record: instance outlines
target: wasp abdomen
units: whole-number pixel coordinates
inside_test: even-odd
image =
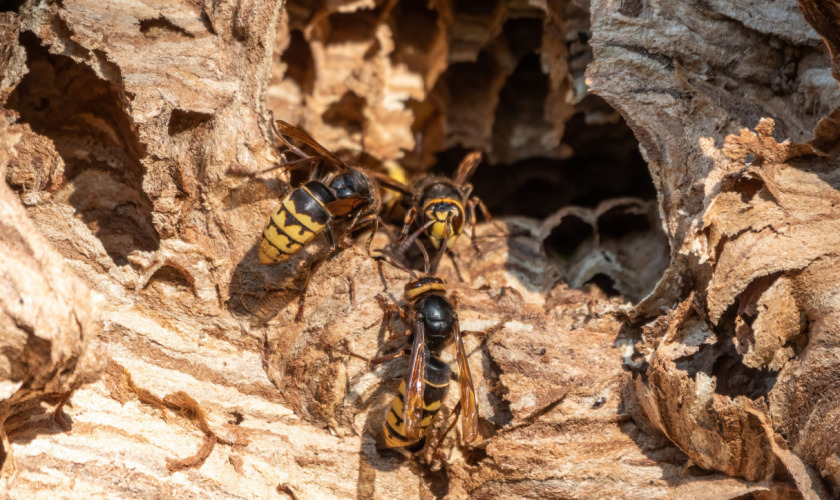
[[[424,375],[423,408],[423,415],[420,425],[422,430],[427,429],[431,424],[435,416],[440,409],[448,391],[451,369],[446,363],[436,357],[431,357],[425,367]],[[403,380],[399,388],[399,394],[395,396],[386,416],[384,427],[385,442],[388,447],[408,447],[409,451],[413,452],[421,450],[425,441],[424,436],[416,441],[410,441],[405,438],[403,402],[407,383]]]
[[[305,245],[313,240],[324,228],[329,221],[331,217],[326,204],[336,200],[332,192],[322,183],[318,181],[312,181],[292,191],[273,212],[261,238],[259,255],[259,259],[262,264],[280,262],[297,253]]]

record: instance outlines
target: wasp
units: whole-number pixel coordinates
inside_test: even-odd
[[[431,424],[448,392],[451,369],[440,357],[443,350],[451,339],[455,341],[461,391],[460,398],[460,411],[462,418],[462,433],[464,441],[471,442],[478,436],[477,403],[458,319],[453,303],[446,297],[445,280],[432,276],[414,278],[405,286],[404,296],[407,303],[405,313],[411,324],[411,348],[408,374],[399,386],[399,395],[394,397],[382,427],[387,447],[404,447],[411,452],[420,451],[425,445],[425,431]]]
[[[390,308],[380,296],[380,303],[386,312],[385,322],[390,333],[392,313],[397,312],[409,326],[407,341],[409,348],[379,358],[369,359],[351,352],[338,349],[321,340],[324,346],[337,352],[364,360],[373,366],[402,357],[409,357],[409,368],[387,412],[383,428],[385,446],[392,448],[403,448],[412,453],[419,451],[425,446],[425,432],[440,409],[449,389],[451,369],[441,358],[442,350],[454,340],[459,373],[460,399],[456,412],[461,414],[463,440],[471,443],[478,435],[478,420],[477,401],[463,340],[465,334],[484,335],[480,332],[461,332],[455,305],[447,296],[446,283],[439,277],[428,275],[429,264],[428,255],[424,253],[426,274],[421,277],[395,260],[392,253],[383,250],[383,255],[388,255],[392,259],[381,259],[409,273],[411,279],[404,287],[405,305],[401,308],[392,304]],[[442,435],[437,445],[444,440]]]
[[[476,207],[480,209],[485,219],[491,220],[490,213],[483,201],[478,196],[472,196],[473,188],[469,181],[482,160],[482,153],[475,150],[464,157],[452,178],[432,175],[422,177],[409,187],[393,179],[383,179],[382,183],[388,188],[401,192],[408,207],[400,236],[395,244],[400,244],[408,238],[411,227],[422,213],[419,232],[424,232],[433,246],[439,252],[432,270],[436,268],[441,256],[455,243],[468,223],[471,227],[471,241],[477,256],[482,256],[475,239]]]
[[[259,246],[259,263],[264,264],[281,263],[298,253],[321,233],[325,235],[330,250],[326,255],[309,266],[300,300],[296,320],[303,317],[304,300],[309,281],[317,267],[346,245],[345,241],[351,233],[372,223],[372,231],[366,243],[366,248],[369,255],[371,243],[379,227],[379,215],[382,205],[379,184],[373,179],[388,178],[384,175],[349,166],[304,132],[282,120],[277,120],[270,112],[272,133],[299,159],[285,162],[269,169],[284,168],[289,171],[310,166],[312,171],[307,182],[291,191],[274,209],[261,235]],[[293,140],[309,148],[316,154],[310,155],[294,144]],[[345,229],[337,241],[333,231],[339,225]],[[324,174],[324,166],[332,166],[336,171]]]
[[[378,215],[381,205],[378,186],[367,172],[347,165],[303,131],[281,120],[275,121],[272,114],[272,129],[277,137],[300,159],[280,165],[288,170],[314,165],[310,180],[292,191],[273,211],[261,236],[259,250],[259,261],[263,264],[279,263],[296,254],[323,231],[332,253],[337,249],[336,241],[331,227],[333,222],[339,220],[349,221],[343,234],[347,235],[372,222],[375,227],[366,245],[369,252],[370,242],[378,227]],[[292,144],[290,138],[308,146],[318,154],[312,157]],[[322,170],[325,163],[335,166],[341,173],[322,176]]]

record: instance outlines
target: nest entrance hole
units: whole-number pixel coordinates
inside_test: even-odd
[[[56,201],[67,203],[75,208],[77,215],[101,241],[107,253],[117,265],[128,265],[127,255],[134,250],[154,251],[159,247],[159,237],[152,222],[152,203],[141,187],[145,170],[139,159],[146,155],[125,112],[121,96],[109,82],[98,77],[90,67],[65,56],[48,53],[34,34],[23,32],[19,38],[27,54],[27,74],[9,97],[8,106],[20,114],[20,121],[29,125],[33,131],[50,139],[64,162],[63,180],[56,189]]]
[[[609,296],[622,295],[633,301],[639,300],[651,290],[669,263],[669,248],[656,213],[656,191],[634,134],[617,112],[595,95],[585,97],[588,110],[577,112],[566,125],[561,147],[570,152],[569,156],[558,158],[536,156],[509,163],[492,164],[486,160],[477,170],[472,180],[474,191],[487,205],[493,216],[524,216],[544,220],[564,209],[573,207],[589,216],[581,216],[571,213],[561,218],[544,239],[544,248],[550,259],[557,262],[568,282],[575,287],[596,286]],[[468,150],[456,146],[438,155],[437,174],[451,175]],[[588,274],[574,275],[590,258],[603,260]],[[592,120],[593,110],[597,110],[598,119]],[[515,157],[521,153],[505,151]]]
[[[544,219],[563,207],[572,205],[595,208],[599,203],[613,198],[630,197],[646,200],[656,199],[656,191],[645,162],[641,155],[637,139],[621,117],[597,96],[591,95],[586,98],[598,102],[602,112],[613,114],[608,123],[587,123],[586,112],[576,113],[566,125],[562,143],[571,148],[571,156],[561,159],[542,156],[529,157],[512,163],[493,164],[486,161],[478,168],[472,180],[476,194],[483,199],[494,216],[524,216]],[[450,176],[469,149],[457,146],[440,153],[434,172]]]

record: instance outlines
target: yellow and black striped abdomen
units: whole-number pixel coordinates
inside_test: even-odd
[[[316,181],[311,181],[305,185],[295,189],[273,212],[261,238],[259,252],[260,263],[265,264],[281,262],[299,251],[319,234],[329,222],[331,217],[326,207],[327,202],[335,201],[335,197],[323,183]]]
[[[425,370],[424,389],[423,416],[420,425],[423,432],[430,426],[435,416],[440,409],[448,391],[450,374],[451,370],[447,364],[436,358],[430,358]],[[407,447],[410,452],[420,451],[425,443],[425,438],[423,437],[416,441],[410,441],[405,438],[404,421],[404,409],[403,404],[407,382],[403,379],[399,388],[399,392],[393,399],[387,414],[383,428],[386,446],[391,447]]]

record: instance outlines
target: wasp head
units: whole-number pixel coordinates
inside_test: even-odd
[[[465,216],[463,207],[459,201],[453,198],[447,198],[445,199],[433,199],[428,201],[424,207],[423,216],[427,234],[434,247],[440,249],[442,241],[447,240],[447,248],[452,248],[456,240],[463,230],[465,220]]]

